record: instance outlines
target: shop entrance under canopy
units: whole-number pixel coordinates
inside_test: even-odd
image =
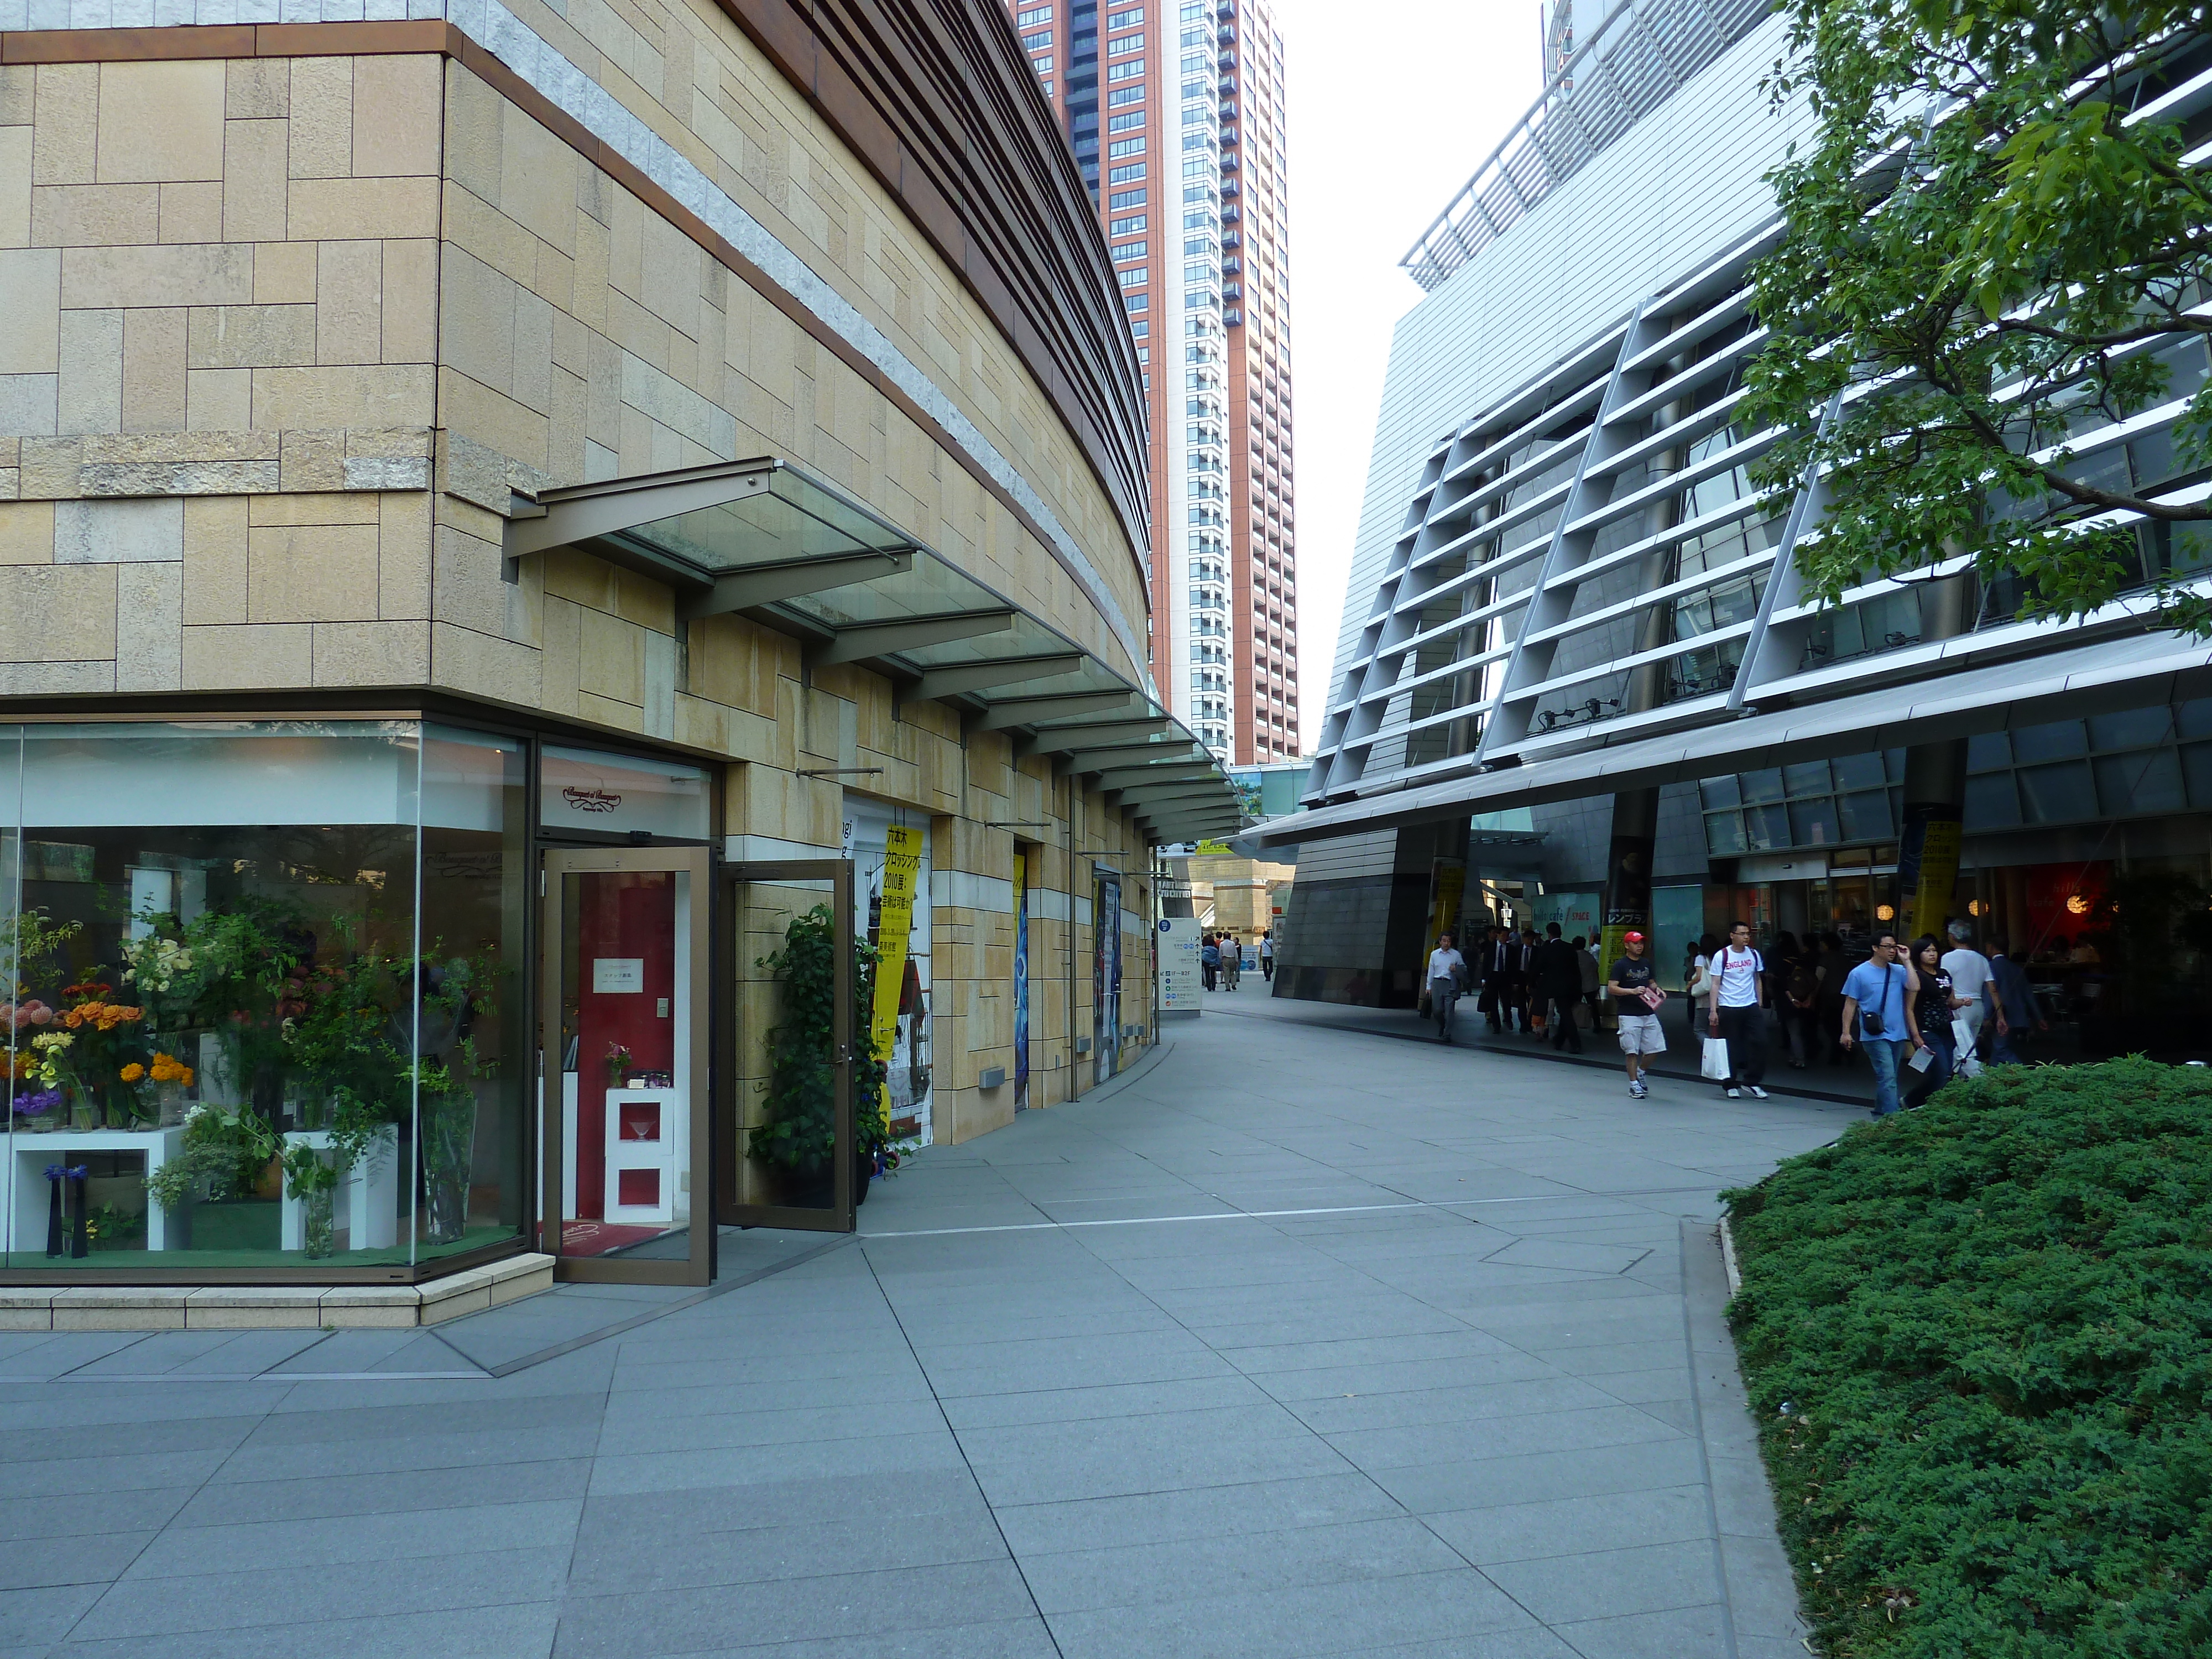
[[[505,554],[513,558],[573,546],[673,588],[679,623],[737,613],[799,640],[806,668],[857,663],[890,678],[901,697],[950,702],[975,728],[1009,732],[1018,756],[1048,755],[1076,775],[1111,774],[1103,780],[1162,842],[1232,833],[1241,822],[1237,795],[1224,773],[1149,687],[1133,683],[1043,617],[981,582],[842,490],[781,459],[763,458],[544,491],[507,525]]]

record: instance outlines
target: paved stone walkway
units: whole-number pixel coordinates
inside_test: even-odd
[[[0,1337],[0,1656],[617,1656],[769,1654],[841,1659],[1375,1655],[1403,1659],[1782,1659],[1804,1651],[1724,1333],[1712,1194],[1839,1132],[1854,1109],[1802,1100],[1734,1103],[1663,1087],[1639,1103],[1603,1073],[1228,1013],[1170,1029],[1171,1048],[1102,1097],[923,1157],[871,1198],[862,1238],[812,1255],[813,1242],[749,1233],[732,1243],[732,1272],[798,1265],[680,1309],[666,1293],[561,1291],[439,1334],[256,1334]]]

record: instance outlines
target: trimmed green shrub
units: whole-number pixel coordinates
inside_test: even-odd
[[[1729,1311],[1787,1544],[1821,1651],[1841,1659],[2052,1659],[2060,1655],[2159,1659],[2212,1650],[2212,1073],[2132,1058],[2073,1068],[2003,1066],[1948,1086],[1925,1108],[1853,1128],[1832,1146],[1791,1160],[1755,1188],[1728,1194],[1743,1283]]]

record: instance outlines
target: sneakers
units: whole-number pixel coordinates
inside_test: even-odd
[[[1648,1085],[1640,1078],[1630,1080],[1629,1093],[1632,1098],[1643,1099],[1648,1096]]]
[[[1748,1085],[1748,1091],[1754,1099],[1764,1100],[1770,1098],[1768,1092],[1760,1085]]]
[[[1737,1099],[1741,1097],[1741,1091],[1738,1087],[1731,1085],[1725,1090],[1725,1097],[1729,1099]]]

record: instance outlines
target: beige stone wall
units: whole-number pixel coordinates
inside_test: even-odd
[[[441,76],[434,57],[59,64],[0,67],[0,691],[43,693],[389,684],[428,678],[430,473],[434,377]]]
[[[1121,524],[1082,453],[1060,425],[1051,401],[954,271],[914,229],[896,202],[717,6],[685,0],[627,0],[623,7],[553,7],[542,0],[513,0],[514,14],[659,134],[886,335],[957,402],[994,447],[1021,470],[1115,592],[1142,648],[1147,615],[1142,584]],[[933,490],[873,455],[850,410],[839,430],[845,453],[825,447],[812,463],[902,523],[934,510]],[[1014,538],[971,530],[964,502],[951,502],[941,550],[1026,604],[1029,554]],[[785,401],[773,380],[761,387],[770,404]],[[744,406],[730,404],[740,421],[754,418]]]
[[[963,738],[956,713],[931,702],[895,708],[890,683],[852,666],[804,674],[795,641],[735,616],[678,627],[667,587],[571,550],[507,562],[500,550],[509,491],[773,452],[822,472],[1118,666],[1128,665],[1094,607],[1031,533],[889,398],[686,236],[477,76],[440,55],[0,67],[0,695],[438,687],[727,757],[729,830],[779,847],[837,848],[843,782],[801,770],[866,767],[866,792],[930,815],[938,870],[1008,882],[1015,821],[1042,821],[1042,884],[1066,894],[1073,811],[1079,916],[1088,913],[1090,854],[1119,852],[1133,905],[1143,852],[1127,823],[990,732]],[[592,64],[916,357],[927,362],[1082,539],[1140,631],[1144,607],[1117,520],[1048,406],[958,284],[720,15],[656,9],[659,45]],[[939,907],[933,957],[939,1134],[962,1139],[1010,1119],[1013,1089],[981,1089],[983,1071],[1012,1065],[1012,912],[981,904]],[[1045,1105],[1087,1086],[1091,989],[1089,924],[1041,916],[1032,923],[1032,1102]],[[1126,948],[1125,1019],[1150,1027],[1150,977]],[[532,20],[586,61],[586,46],[549,13]]]

